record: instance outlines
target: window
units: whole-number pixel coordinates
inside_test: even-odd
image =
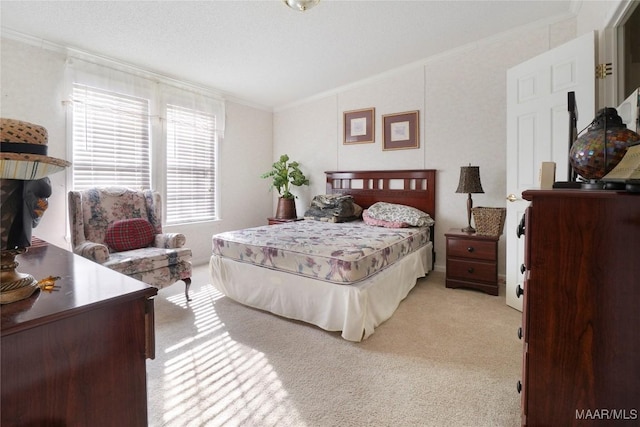
[[[150,145],[149,100],[78,84],[73,84],[73,156],[73,189],[81,190],[96,186],[120,185],[138,189],[151,188],[150,167]]]
[[[69,57],[67,62],[66,79],[71,91],[70,113],[72,173],[72,189],[81,190],[96,186],[124,186],[136,189],[152,189],[161,193],[163,202],[163,223],[171,225],[217,220],[216,159],[218,143],[223,138],[225,122],[225,103],[215,92],[186,84],[111,61],[104,63],[98,58]]]
[[[167,108],[166,147],[166,180],[166,222],[170,224],[211,220],[216,219],[215,195],[216,116],[207,113],[169,104]]]

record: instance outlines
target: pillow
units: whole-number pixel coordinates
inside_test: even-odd
[[[363,210],[362,217],[364,222],[369,225],[390,228],[404,228],[409,227],[409,224],[403,222],[389,221],[381,220],[373,218],[368,215],[368,210]]]
[[[415,226],[419,227],[428,226],[435,224],[434,220],[430,216],[430,215],[418,209],[408,206],[383,202],[378,202],[368,207],[368,216],[374,219],[398,223],[403,222],[411,226]]]
[[[109,224],[105,237],[105,243],[114,251],[119,252],[147,247],[153,242],[155,235],[155,230],[152,224],[144,218],[134,218],[132,219],[119,220]]]

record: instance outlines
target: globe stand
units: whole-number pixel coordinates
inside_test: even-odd
[[[580,188],[586,190],[600,190],[604,189],[604,183],[600,181],[596,180],[591,180],[583,182],[580,184]]]

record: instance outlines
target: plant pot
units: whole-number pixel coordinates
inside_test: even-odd
[[[278,202],[275,218],[280,219],[293,219],[297,217],[295,202],[295,199],[291,198],[291,199],[279,197]]]

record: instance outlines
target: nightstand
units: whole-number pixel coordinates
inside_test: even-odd
[[[304,218],[281,219],[280,218],[269,217],[271,218],[268,218],[268,225],[284,224],[285,223],[294,222],[304,220]]]
[[[492,295],[499,295],[497,271],[497,261],[499,236],[490,236],[464,232],[459,229],[452,229],[445,234],[446,238],[446,288],[470,288],[480,290]]]

